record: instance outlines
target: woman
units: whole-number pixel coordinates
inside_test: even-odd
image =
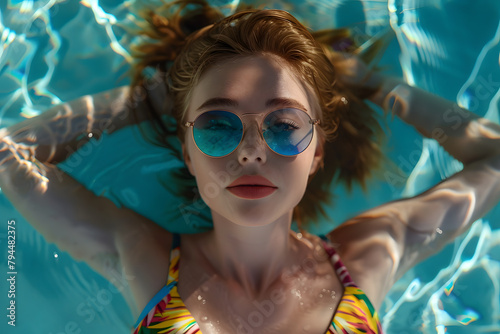
[[[236,14],[211,26],[198,19],[181,21],[151,16],[154,29],[166,38],[159,43],[142,47],[146,52],[138,66],[138,73],[145,67],[176,59],[168,70],[166,81],[173,97],[171,114],[175,117],[187,171],[195,177],[199,193],[211,210],[214,230],[194,235],[174,235],[128,209],[118,209],[109,201],[93,195],[48,162],[40,163],[44,152],[14,141],[11,134],[25,127],[7,129],[2,136],[0,185],[7,196],[29,221],[50,240],[113,281],[117,271],[128,280],[122,291],[139,318],[135,331],[141,333],[177,328],[181,332],[227,333],[304,332],[316,333],[355,332],[382,332],[376,310],[393,283],[407,270],[467,229],[472,222],[486,213],[500,199],[498,126],[429,94],[371,73],[356,59],[326,50],[289,14],[279,11],[253,11]],[[378,161],[379,151],[371,138],[378,132],[375,117],[361,100],[366,97],[390,109],[425,136],[435,138],[451,154],[464,163],[464,170],[417,197],[386,204],[351,219],[329,233],[326,241],[304,232],[297,234],[290,229],[293,216],[304,225],[318,213],[325,197],[322,185],[331,181],[336,172],[340,182],[362,181]],[[184,41],[180,29],[184,22],[198,21],[202,27]],[[160,116],[153,114],[160,129],[168,130]],[[148,87],[137,74],[134,87]],[[147,99],[136,106],[153,111]],[[45,156],[48,160],[57,155],[57,148]],[[213,12],[204,7],[202,18]],[[117,129],[112,121],[104,126]]]

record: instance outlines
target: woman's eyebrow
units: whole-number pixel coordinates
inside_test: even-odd
[[[227,98],[215,97],[216,98],[211,98],[207,100],[199,107],[198,107],[196,111],[198,111],[202,109],[206,109],[216,107],[238,107],[239,105],[237,101],[232,99]]]
[[[216,98],[211,98],[205,101],[201,106],[197,108],[197,112],[198,110],[211,108],[218,107],[238,107],[239,103],[235,100],[229,98],[215,97]],[[274,98],[266,101],[265,106],[268,107],[282,107],[297,108],[307,112],[307,108],[298,101],[294,99],[288,98]]]
[[[275,98],[268,100],[266,103],[266,107],[284,107],[295,108],[300,109],[307,112],[307,108],[304,106],[298,101],[294,99],[288,98]]]

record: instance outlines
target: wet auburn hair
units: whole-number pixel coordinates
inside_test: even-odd
[[[355,181],[363,185],[371,170],[378,166],[382,156],[379,144],[382,133],[377,114],[362,100],[374,92],[360,87],[349,86],[340,80],[338,74],[345,69],[337,65],[347,53],[352,53],[357,48],[347,29],[321,31],[311,34],[300,22],[289,13],[279,10],[263,10],[240,8],[233,15],[226,17],[202,0],[194,1],[175,1],[159,9],[151,10],[142,14],[149,26],[140,33],[149,40],[134,48],[136,62],[132,70],[131,93],[147,85],[146,71],[150,67],[163,74],[168,93],[173,98],[173,108],[166,113],[176,120],[176,129],[151,107],[147,117],[153,121],[159,144],[171,146],[166,138],[176,134],[182,143],[185,133],[184,118],[193,88],[206,70],[215,64],[235,58],[263,54],[269,54],[279,57],[306,85],[316,98],[319,110],[315,110],[321,120],[319,135],[323,145],[324,154],[323,165],[310,179],[305,193],[301,201],[294,210],[294,218],[301,229],[308,223],[317,220],[319,214],[326,215],[323,206],[331,202],[330,185],[333,180],[344,183],[349,189]],[[190,201],[196,196],[192,190],[197,184],[185,166],[175,176],[177,192],[181,191]],[[132,99],[138,94],[130,94]]]

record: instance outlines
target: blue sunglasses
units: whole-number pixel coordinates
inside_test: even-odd
[[[307,113],[302,110],[293,108],[286,108],[277,110],[267,113],[264,117],[260,127],[262,137],[270,149],[277,154],[285,156],[294,156],[299,154],[305,150],[312,141],[315,125],[320,123],[320,119],[312,119]],[[245,130],[244,123],[239,115],[228,111],[215,110],[205,112],[199,115],[194,121],[185,123],[185,127],[192,127],[194,141],[199,150],[206,155],[212,157],[223,157],[230,154],[238,147],[242,140]],[[244,114],[241,116],[254,115],[259,114]]]

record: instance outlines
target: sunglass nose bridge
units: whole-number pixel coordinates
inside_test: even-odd
[[[243,123],[243,135],[242,140],[244,140],[247,135],[247,133],[251,132],[252,133],[256,132],[262,141],[263,143],[265,140],[262,131],[262,126],[263,117],[266,115],[262,113],[243,113],[240,118]]]
[[[254,141],[257,139],[260,144],[265,144],[265,140],[262,132],[261,123],[258,118],[253,118],[255,119],[247,119],[247,120],[243,122],[243,135],[241,141],[243,142],[248,139],[249,140]]]

